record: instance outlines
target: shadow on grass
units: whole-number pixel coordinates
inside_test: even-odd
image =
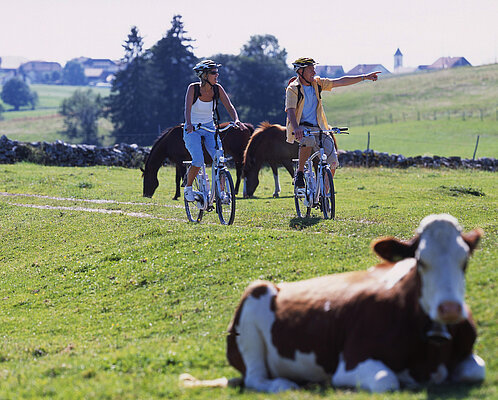
[[[482,383],[445,383],[438,385],[431,385],[427,386],[427,400],[438,400],[461,399],[468,399],[470,395],[471,390],[482,385]]]
[[[317,217],[301,218],[295,217],[290,220],[289,227],[293,229],[300,230],[302,230],[315,225],[320,222],[323,218]]]

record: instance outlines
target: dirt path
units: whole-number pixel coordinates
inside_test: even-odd
[[[131,212],[120,210],[112,210],[96,208],[88,208],[75,206],[73,207],[63,206],[43,205],[9,202],[9,204],[20,207],[55,210],[74,211],[108,214],[119,214],[139,218],[143,218],[156,219],[165,221],[184,222],[186,221],[182,219],[172,218],[165,218],[142,212]],[[183,209],[183,206],[177,205],[165,205],[153,203],[126,202],[122,202],[111,200],[85,199],[56,197],[50,196],[29,194],[0,192],[0,196],[13,198],[18,197],[22,197],[46,199],[60,201],[84,202],[88,203],[101,204],[136,205],[143,206],[154,206]]]
[[[9,197],[28,197],[46,199],[61,201],[66,201],[83,202],[99,204],[116,204],[129,205],[152,206],[157,206],[171,208],[179,208],[183,209],[183,205],[170,205],[153,203],[131,202],[121,202],[112,200],[90,199],[69,198],[57,197],[42,195],[31,194],[15,193],[0,192],[0,196]]]

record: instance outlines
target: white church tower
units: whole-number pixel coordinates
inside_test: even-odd
[[[403,55],[400,50],[399,48],[398,48],[394,55],[394,69],[395,71],[402,68],[403,66]]]

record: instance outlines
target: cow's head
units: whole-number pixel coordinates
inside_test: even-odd
[[[410,242],[402,242],[393,238],[382,239],[374,243],[373,249],[383,258],[389,261],[394,262],[413,256],[417,262],[417,270],[421,283],[420,305],[426,314],[434,321],[445,324],[457,323],[468,316],[464,305],[465,285],[465,272],[468,260],[482,235],[482,230],[477,229],[467,233],[462,233],[462,229],[455,218],[447,214],[431,215],[423,219],[417,231],[417,235]]]

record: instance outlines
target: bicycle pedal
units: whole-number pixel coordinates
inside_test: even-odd
[[[303,186],[303,188],[298,188],[296,189],[296,193],[299,198],[304,198],[306,194],[306,190]]]

